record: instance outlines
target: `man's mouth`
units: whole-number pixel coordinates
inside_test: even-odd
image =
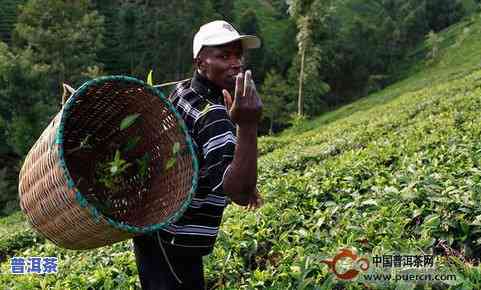
[[[237,74],[231,74],[233,75],[228,75],[228,78],[229,82],[235,82]]]
[[[235,80],[238,74],[242,72],[243,71],[238,71],[238,72],[231,74],[229,74],[229,78],[233,78],[231,79]]]

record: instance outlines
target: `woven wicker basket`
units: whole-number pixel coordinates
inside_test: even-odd
[[[108,76],[87,82],[74,93],[44,131],[28,154],[21,170],[19,180],[20,205],[34,229],[57,245],[68,249],[89,249],[111,244],[141,234],[155,231],[180,217],[186,209],[196,188],[198,167],[192,142],[184,123],[170,102],[156,89],[136,79],[122,76]],[[113,193],[100,186],[96,179],[97,162],[111,155],[115,144],[121,144],[132,135],[138,135],[141,141],[125,155],[126,160],[135,160],[146,153],[151,154],[147,177],[140,178],[138,172],[131,172],[121,191]],[[125,117],[134,114],[141,114],[136,123],[124,130],[120,130],[119,125]],[[94,201],[109,199],[110,210],[107,215]],[[168,160],[173,158],[177,161],[167,168]],[[89,137],[91,141],[88,146],[80,145]],[[172,151],[173,146],[181,149],[178,154]]]

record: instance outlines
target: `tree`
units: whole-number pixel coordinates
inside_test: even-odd
[[[372,88],[384,86],[387,82],[395,80],[400,65],[405,63],[407,53],[418,44],[433,25],[437,28],[442,28],[458,20],[463,14],[459,0],[441,0],[446,5],[439,5],[439,1],[433,0],[420,1],[416,0],[348,0],[344,1],[322,0],[290,0],[289,11],[298,28],[297,38],[299,65],[299,75],[298,112],[302,115],[305,101],[305,85],[308,83],[306,65],[310,66],[311,80],[320,79],[330,85],[330,94],[321,98],[333,105],[338,105],[366,95],[368,85]],[[382,80],[383,85],[371,85],[374,79]]]
[[[17,15],[17,5],[22,4],[26,0],[2,0],[0,4],[0,41],[4,41],[5,43],[10,44],[12,31],[13,30]]]
[[[297,36],[297,40],[299,48],[300,56],[300,71],[299,76],[298,107],[298,115],[303,117],[304,113],[304,103],[303,86],[305,79],[304,73],[305,59],[306,50],[310,42],[310,35],[311,33],[309,23],[310,18],[308,16],[304,16],[299,18],[298,23],[299,32]]]
[[[120,0],[120,5],[114,5],[110,8],[106,5],[100,10],[115,14],[108,17],[111,24],[114,28],[112,32],[108,34],[107,42],[117,45],[118,50],[103,51],[102,55],[111,55],[118,61],[115,65],[116,73],[132,75],[144,79],[149,70],[153,68],[154,78],[157,82],[177,80],[187,77],[192,71],[192,39],[199,26],[218,17],[215,13],[210,0],[191,1],[170,1],[166,0],[152,1],[136,1]]]
[[[140,22],[146,15],[143,14],[144,10],[138,8],[138,5],[127,2],[124,2],[119,10],[119,43],[125,57],[124,61],[128,66],[128,72],[131,76],[136,74],[136,68],[139,64],[140,56],[145,50],[145,47],[142,47],[143,42]]]
[[[459,0],[426,0],[426,18],[429,24],[429,29],[437,32],[460,20],[464,16],[466,12],[464,9],[463,3]]]
[[[233,22],[234,20],[234,1],[232,0],[211,0],[215,12],[221,16],[220,18],[225,20],[229,22]]]
[[[443,38],[433,31],[430,31],[428,35],[426,37],[426,43],[429,50],[427,57],[428,57],[430,62],[435,62],[439,55],[440,45],[443,40]]]
[[[269,134],[274,133],[274,125],[278,124],[283,125],[287,124],[289,116],[292,111],[290,108],[293,105],[289,98],[291,94],[290,86],[286,82],[283,77],[274,70],[270,70],[266,75],[261,90],[262,100],[264,105],[263,114],[264,118],[269,119]]]
[[[45,83],[48,73],[49,67],[45,65],[37,65],[33,63],[34,55],[32,50],[26,50],[17,55],[9,51],[6,44],[0,43],[0,117],[3,123],[0,134],[5,136],[5,143],[0,146],[7,152],[13,152],[18,156],[24,157],[39,136],[50,120],[57,108],[49,99],[49,92],[45,87]],[[8,146],[9,149],[4,148]]]
[[[7,215],[19,209],[18,202],[16,199],[17,191],[15,184],[12,180],[12,176],[8,172],[7,168],[0,168],[0,192],[2,193],[0,196],[0,217]]]
[[[300,68],[298,80],[298,116],[304,116],[305,96],[304,87],[308,79],[311,84],[310,99],[315,100],[311,104],[315,106],[312,111],[319,111],[317,106],[321,101],[321,95],[325,93],[325,84],[323,80],[324,75],[320,73],[322,57],[324,53],[323,43],[318,40],[319,33],[328,32],[331,30],[332,15],[336,10],[335,2],[328,0],[316,0],[312,1],[291,1],[289,9],[292,17],[296,18],[298,33],[296,38],[298,46],[298,53],[300,60]],[[316,88],[312,89],[313,84]]]
[[[97,54],[97,62],[104,64],[103,68],[107,74],[118,75],[124,73],[128,70],[128,66],[124,64],[123,58],[122,58],[124,51],[118,36],[119,32],[125,28],[121,25],[119,25],[119,12],[122,5],[119,5],[119,0],[95,0],[93,2],[97,11],[104,17],[104,24],[103,35],[102,35],[104,46],[100,48]]]
[[[262,39],[262,33],[259,26],[258,19],[256,13],[253,9],[248,9],[240,15],[240,19],[239,28],[242,33],[246,34],[255,35]],[[264,48],[261,44],[260,48],[248,51],[247,60],[247,68],[255,68],[256,73],[255,76],[256,80],[260,80],[264,79],[265,72],[264,59]]]
[[[37,65],[32,62],[34,55],[32,51],[28,49],[17,54],[12,53],[7,45],[0,41],[0,191],[1,195],[0,202],[0,215],[18,207],[17,190],[19,167],[19,161],[24,158],[29,150],[53,116],[56,106],[48,101],[49,92],[45,87],[46,80],[48,73],[48,65]]]
[[[288,13],[289,5],[288,6],[288,1],[284,0],[273,0],[271,1],[273,8],[274,8],[276,13],[275,16],[276,19],[279,20],[285,19],[285,17]]]
[[[100,65],[96,60],[97,53],[103,45],[102,35],[103,31],[103,17],[99,16],[92,8],[89,0],[68,1],[64,0],[29,0],[25,5],[21,6],[14,36],[14,43],[17,48],[24,49],[29,48],[35,52],[35,63],[49,65],[52,78],[52,88],[59,88],[61,83],[66,81],[78,85],[86,79],[81,75],[89,68]]]

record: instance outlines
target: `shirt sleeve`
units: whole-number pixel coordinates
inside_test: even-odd
[[[199,186],[203,187],[208,190],[218,194],[225,194],[223,186],[224,178],[227,171],[233,158],[237,140],[236,136],[235,127],[231,121],[224,106],[218,105],[211,105],[208,109],[203,111],[195,123],[193,137],[198,147],[198,151],[200,156],[200,167]]]

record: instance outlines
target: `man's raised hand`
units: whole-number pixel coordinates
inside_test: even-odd
[[[230,117],[232,121],[240,126],[247,125],[257,125],[261,119],[263,103],[257,93],[254,81],[252,79],[252,74],[250,70],[246,70],[245,74],[239,73],[236,77],[236,83],[234,97],[233,99],[231,95],[227,90],[223,89],[224,101]]]

